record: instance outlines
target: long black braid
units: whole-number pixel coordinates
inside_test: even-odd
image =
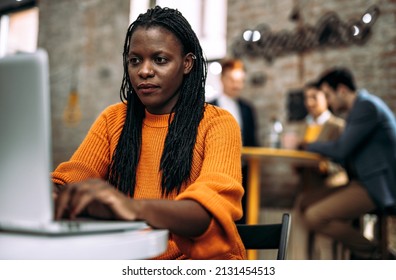
[[[133,196],[136,182],[136,172],[141,149],[142,135],[142,125],[145,114],[145,109],[132,87],[128,73],[128,54],[130,46],[130,39],[136,28],[158,26],[163,27],[172,32],[179,40],[183,48],[184,55],[191,52],[196,57],[193,68],[189,74],[184,77],[181,87],[178,100],[170,115],[174,116],[173,120],[169,119],[169,127],[165,142],[159,170],[162,174],[162,195],[166,196],[175,191],[179,193],[183,183],[188,182],[192,164],[193,150],[195,145],[198,127],[203,116],[205,103],[205,84],[207,73],[207,63],[198,39],[188,22],[179,11],[173,9],[157,7],[150,9],[144,14],[140,14],[136,21],[129,26],[124,45],[123,57],[124,73],[120,93],[121,100],[127,104],[127,113],[125,123],[109,169],[109,182],[127,195]]]

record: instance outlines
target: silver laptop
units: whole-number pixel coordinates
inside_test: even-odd
[[[140,229],[147,227],[146,222],[101,221],[54,221],[54,213],[52,197],[52,183],[50,179],[50,173],[52,169],[51,140],[51,122],[49,84],[48,55],[43,49],[36,52],[16,54],[0,58],[0,212],[0,231],[9,231],[39,233],[45,234],[94,233],[113,231]]]

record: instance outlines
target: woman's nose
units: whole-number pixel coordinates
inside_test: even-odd
[[[154,76],[154,71],[151,64],[148,62],[146,62],[142,64],[140,69],[139,70],[138,74],[143,78],[146,78]]]

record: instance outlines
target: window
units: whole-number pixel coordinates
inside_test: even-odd
[[[130,11],[130,21],[135,20],[140,13],[144,13],[152,5],[158,5],[162,7],[177,8],[189,22],[196,33],[200,41],[205,54],[209,61],[224,57],[226,53],[226,24],[227,0],[218,0],[214,1],[204,0],[158,0],[154,1],[150,0],[131,0]]]
[[[38,7],[30,7],[19,10],[14,10],[8,13],[0,15],[0,57],[4,56],[4,55],[20,51],[25,52],[32,52],[37,49],[38,27]]]

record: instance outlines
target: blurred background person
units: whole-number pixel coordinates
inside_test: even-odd
[[[222,73],[221,71],[221,78],[222,90],[217,98],[210,102],[212,104],[228,110],[234,117],[237,121],[241,129],[243,146],[258,146],[256,131],[256,118],[254,109],[252,105],[241,97],[245,82],[246,73],[244,65],[242,61],[238,59],[226,58],[221,61]],[[243,163],[242,165],[243,185],[245,192],[242,201],[244,215],[237,223],[246,223],[246,208],[247,186],[248,169],[247,164]]]
[[[317,82],[312,81],[306,84],[303,91],[304,97],[304,104],[308,113],[306,117],[301,121],[294,123],[294,131],[297,135],[297,139],[301,139],[302,143],[308,143],[316,141],[325,141],[337,139],[341,134],[345,125],[344,119],[335,116],[329,109],[325,94],[318,86]],[[346,172],[340,165],[331,163],[324,165],[320,165],[320,168],[304,167],[296,167],[299,178],[298,194],[311,191],[318,188],[335,187],[346,184],[348,178]],[[311,256],[308,252],[313,252],[313,236],[310,237],[311,242],[308,242],[309,238],[309,234],[306,229],[301,223],[301,219],[299,215],[299,211],[293,211],[293,217],[292,221],[293,231],[291,232],[290,255],[292,259],[306,259],[313,258],[318,259],[323,257],[320,252],[326,250],[321,250],[320,247],[315,248],[316,254]],[[296,198],[295,208],[299,209],[299,198]],[[328,242],[318,242],[325,245]]]
[[[318,141],[325,141],[337,139],[343,131],[345,126],[345,119],[336,116],[329,110],[329,106],[324,92],[319,87],[317,82],[308,82],[304,88],[304,104],[308,113],[304,120],[297,125],[297,130],[298,138],[302,139],[299,146]],[[312,172],[312,169],[308,172],[301,170],[304,185],[301,187],[305,190],[317,187],[324,184],[329,187],[335,187],[346,183],[347,178],[347,174],[340,165],[331,163],[329,164],[324,164],[320,166],[319,172]]]
[[[305,118],[302,128],[304,142],[309,142],[327,140],[336,139],[341,133],[346,122],[341,118],[337,117],[330,112],[324,92],[319,89],[316,82],[309,82],[304,88],[304,104],[307,110],[308,114]]]
[[[319,85],[334,112],[347,111],[346,126],[342,134],[336,140],[315,142],[306,145],[305,150],[322,154],[322,155],[342,164],[346,169],[350,179],[349,183],[338,188],[321,189],[307,194],[302,200],[299,209],[305,224],[309,230],[326,235],[339,242],[351,251],[351,259],[381,259],[379,245],[368,239],[362,234],[361,230],[352,226],[351,221],[374,210],[385,211],[396,204],[396,122],[394,114],[380,98],[363,89],[357,90],[352,72],[348,68],[331,68],[319,79]],[[395,258],[393,252],[388,252],[386,258]]]

